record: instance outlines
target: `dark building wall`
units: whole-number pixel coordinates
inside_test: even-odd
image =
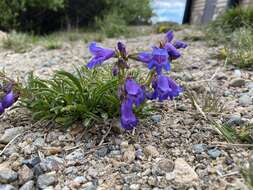
[[[240,6],[244,6],[246,7],[250,5],[253,5],[253,0],[187,0],[184,18],[183,23],[195,24],[196,25],[201,24],[205,24],[212,20],[214,20],[217,16],[221,14],[226,10],[231,7],[239,5]]]

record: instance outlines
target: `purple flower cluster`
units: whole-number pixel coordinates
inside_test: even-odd
[[[86,66],[91,69],[107,60],[111,58],[117,58],[117,61],[113,67],[112,72],[114,76],[118,76],[120,84],[119,89],[119,97],[121,101],[121,125],[124,129],[128,130],[132,130],[138,124],[138,120],[134,113],[134,107],[139,108],[141,104],[145,102],[146,99],[157,99],[160,101],[171,99],[179,95],[182,90],[180,86],[171,78],[163,74],[162,70],[170,71],[171,67],[170,64],[172,60],[179,58],[182,54],[177,50],[181,48],[186,48],[187,46],[184,42],[177,40],[173,41],[174,35],[172,31],[167,32],[164,40],[160,42],[160,47],[153,47],[152,52],[140,52],[135,60],[137,60],[146,63],[150,73],[151,80],[142,85],[138,84],[127,72],[120,72],[129,69],[127,62],[131,55],[129,55],[124,44],[120,42],[118,42],[116,50],[108,49],[97,46],[95,42],[92,42],[89,47],[90,51],[93,55],[92,59],[89,62]],[[145,89],[149,89],[150,85],[153,89],[152,93]]]
[[[152,86],[154,90],[153,94],[147,93],[149,94],[148,98],[150,99],[154,99],[158,98],[159,102],[165,100],[169,98],[172,99],[180,94],[182,91],[181,86],[177,85],[175,81],[169,77],[165,76],[162,72],[162,68],[166,71],[170,71],[171,67],[170,65],[171,61],[176,59],[180,57],[182,55],[181,54],[178,50],[178,49],[187,47],[187,44],[179,40],[175,40],[173,43],[174,34],[173,31],[168,31],[166,34],[165,40],[160,43],[160,47],[153,47],[153,51],[151,52],[141,52],[138,56],[137,60],[138,60],[147,64],[148,64],[148,67],[151,71],[154,67],[156,71],[156,75],[153,76],[152,82]]]
[[[17,101],[18,97],[18,95],[14,94],[13,90],[12,89],[12,85],[10,85],[12,84],[8,85],[2,89],[3,91],[3,95],[1,99],[0,100],[0,115],[4,113],[5,109],[9,108],[10,107]]]

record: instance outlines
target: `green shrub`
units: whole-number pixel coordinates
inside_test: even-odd
[[[135,24],[148,23],[151,16],[153,15],[152,10],[150,6],[150,0],[122,0],[105,0],[106,4],[107,4],[107,8],[108,12],[107,13],[111,12],[112,10],[116,10],[121,14],[124,21],[128,24]]]
[[[222,57],[226,56],[226,60],[230,63],[236,65],[240,67],[248,68],[253,66],[253,31],[252,33],[253,27],[253,6],[246,8],[237,7],[229,10],[219,17],[214,21],[209,24],[205,31],[208,42],[211,45],[218,45],[220,44],[224,46],[225,52],[220,52],[223,54]]]
[[[221,28],[225,33],[229,33],[234,31],[239,28],[244,27],[253,28],[253,5],[252,7],[244,8],[238,7],[231,9],[230,9],[224,13],[224,14],[219,17],[213,22],[209,25],[213,28]]]
[[[160,23],[156,23],[154,26],[156,34],[157,33],[165,33],[170,30],[177,31],[181,29],[181,28],[178,23],[172,22],[158,22]]]
[[[38,39],[35,36],[22,33],[10,32],[12,33],[8,34],[6,38],[4,38],[1,42],[1,46],[5,49],[9,49],[13,50],[18,53],[22,53],[25,52],[30,49],[32,44],[36,42],[37,42]]]
[[[96,20],[96,24],[99,29],[108,37],[117,37],[123,35],[127,33],[127,26],[125,20],[124,20],[122,15],[120,15],[115,9],[114,11],[108,14],[102,19],[97,18]]]
[[[42,25],[47,26],[51,25],[52,26],[56,24],[56,17],[52,14],[55,13],[64,7],[64,0],[47,0],[43,1],[37,0],[22,0],[18,1],[14,0],[0,0],[0,28],[6,30],[10,30],[14,29],[19,30],[26,30],[38,32],[42,31]],[[46,24],[45,21],[49,21]]]
[[[231,33],[238,29],[243,28],[247,28],[251,30],[253,29],[253,6],[247,8],[243,7],[238,7],[231,9],[228,10],[214,21],[212,22],[207,26],[205,31],[207,36],[207,39],[213,43],[211,44],[215,44],[219,43],[223,44],[224,42],[229,41]]]
[[[125,23],[130,24],[148,23],[150,18],[152,15],[152,11],[148,0],[123,0],[125,1],[117,0],[51,0],[53,1],[47,0],[43,1],[37,0],[0,0],[0,29],[10,31],[14,29],[18,31],[25,31],[42,34],[51,32],[58,29],[73,27],[88,26],[94,24],[96,17],[103,20],[105,15],[110,15],[115,10],[120,13]]]
[[[253,68],[253,33],[251,30],[243,28],[242,28],[238,30],[234,31],[231,36],[230,45],[226,48],[230,50],[228,50],[228,56],[227,58],[230,63],[238,66],[243,68],[248,67],[249,69],[249,67]]]

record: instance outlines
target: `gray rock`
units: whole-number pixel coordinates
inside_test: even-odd
[[[82,183],[86,182],[86,178],[83,176],[79,176],[75,177],[74,181],[81,184]]]
[[[122,190],[130,190],[130,188],[128,184],[124,184]]]
[[[37,146],[38,147],[43,147],[45,145],[45,141],[44,138],[36,138],[34,142],[33,141],[33,145]]]
[[[44,172],[57,171],[61,169],[63,167],[64,161],[63,159],[56,156],[50,156],[42,160],[39,164],[41,168]]]
[[[230,115],[228,119],[227,124],[231,126],[235,126],[238,125],[243,124],[243,121],[240,115],[238,114],[234,114],[236,115]]]
[[[181,158],[177,158],[175,161],[175,168],[173,172],[174,172],[175,176],[175,182],[181,184],[188,184],[195,183],[199,181],[199,177],[198,176],[194,170],[185,160]]]
[[[130,190],[139,190],[140,188],[140,184],[131,184],[130,186]]]
[[[231,95],[233,93],[229,92],[231,91],[225,90],[223,94],[224,97],[227,97]]]
[[[105,155],[109,152],[108,147],[103,147],[101,148],[96,151],[96,155],[100,157],[102,157],[107,156]]]
[[[22,163],[23,164],[27,165],[28,167],[32,168],[36,165],[41,162],[40,157],[36,157],[28,160],[23,160]]]
[[[177,108],[178,111],[187,111],[187,107],[185,105],[181,104],[182,105],[178,105]]]
[[[97,178],[95,177],[99,174],[98,173],[97,169],[96,169],[92,167],[90,167],[87,172],[88,172],[88,175],[94,178]]]
[[[190,73],[184,73],[182,77],[183,80],[186,81],[193,81],[194,78],[193,77]]]
[[[211,158],[215,159],[221,155],[221,151],[219,149],[215,148],[208,150],[208,154]]]
[[[129,162],[129,163],[134,161],[135,159],[135,149],[133,145],[129,145],[131,146],[127,146],[129,147],[125,150],[123,155],[122,158],[124,161],[125,162]]]
[[[161,121],[162,117],[163,116],[156,114],[158,115],[152,115],[151,118],[153,122],[158,123]]]
[[[135,153],[136,159],[142,160],[144,156],[143,150],[140,148],[138,148]]]
[[[3,184],[8,183],[10,183],[16,180],[17,180],[18,176],[18,174],[12,170],[10,169],[4,168],[0,168],[0,183],[5,183]]]
[[[250,82],[246,84],[246,85],[249,90],[253,89],[253,82]]]
[[[91,182],[87,182],[89,183],[85,184],[86,187],[81,190],[95,190],[98,188]]]
[[[27,166],[25,165],[24,164],[18,172],[19,180],[20,185],[21,184],[23,184],[28,181],[32,179],[33,177],[33,171]]]
[[[42,189],[55,184],[57,182],[56,173],[54,172],[49,172],[51,173],[47,173],[39,176],[37,180],[38,187]]]
[[[22,127],[17,127],[13,128],[10,128],[6,129],[4,133],[0,139],[0,143],[4,143],[6,144],[10,142],[14,137],[20,134],[24,131],[24,128]]]
[[[13,186],[8,184],[6,185],[1,185],[0,183],[0,190],[15,190],[17,189]]]
[[[216,79],[219,80],[227,80],[228,78],[225,73],[219,73],[216,75]]]
[[[165,174],[173,171],[174,167],[174,162],[168,159],[163,159],[159,161],[154,168],[152,172],[153,173],[156,175],[160,176],[165,175]]]
[[[78,149],[73,152],[67,155],[66,158],[68,160],[82,160],[84,157],[83,151],[80,149]]]
[[[110,155],[117,156],[115,155],[120,155],[121,153],[121,151],[119,150],[112,150],[114,151],[110,151]]]
[[[243,87],[245,84],[245,80],[241,78],[234,78],[236,79],[232,79],[230,82],[230,86],[235,87]]]
[[[176,176],[174,172],[169,172],[171,173],[166,173],[166,176],[165,177],[167,181],[169,181],[174,180]]]
[[[239,99],[239,104],[242,106],[247,107],[245,106],[250,106],[252,103],[252,97],[251,97],[248,95],[242,95]]]
[[[144,149],[144,154],[148,157],[158,157],[159,155],[159,151],[158,153],[157,148],[151,145],[147,145]]]
[[[207,150],[207,145],[205,144],[197,144],[193,145],[192,149],[193,147],[193,152],[196,153],[200,154],[201,153]]]
[[[35,190],[34,184],[34,180],[33,182],[32,180],[27,182],[22,186],[21,186],[20,190]]]
[[[235,70],[234,71],[234,75],[235,77],[240,78],[241,76],[241,71],[237,69]]]
[[[34,172],[34,174],[36,177],[39,176],[44,173],[43,169],[41,168],[40,164],[36,164],[38,165],[34,166],[33,170]]]

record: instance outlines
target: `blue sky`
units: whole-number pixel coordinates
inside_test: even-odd
[[[156,16],[152,18],[152,22],[167,21],[173,21],[178,23],[182,23],[183,15],[184,15],[185,5],[186,0],[152,0],[152,1],[151,5],[154,11],[154,13],[158,16]]]

